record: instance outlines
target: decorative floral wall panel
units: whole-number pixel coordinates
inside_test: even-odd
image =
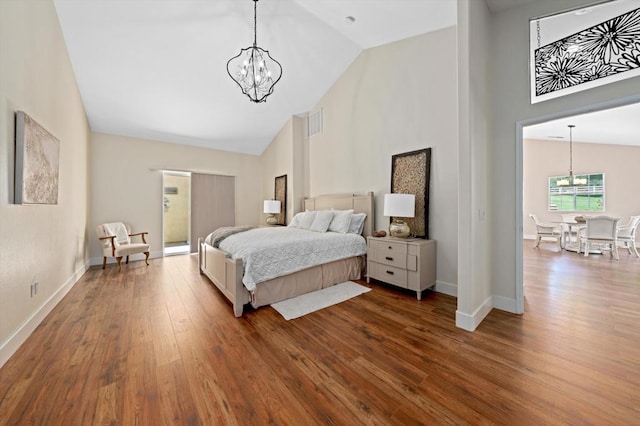
[[[620,80],[640,75],[640,0],[618,1],[620,0],[544,18],[533,19],[530,23],[532,51],[532,63],[531,102],[535,103]],[[620,11],[631,7],[636,8],[624,12]],[[609,19],[604,17],[613,14]]]

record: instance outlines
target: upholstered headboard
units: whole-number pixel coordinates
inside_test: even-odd
[[[362,235],[365,237],[372,235],[375,225],[374,196],[373,192],[369,192],[365,195],[344,194],[332,195],[323,195],[304,199],[303,204],[303,210],[328,210],[332,209],[339,210],[344,210],[353,209],[355,213],[363,213],[367,214]]]

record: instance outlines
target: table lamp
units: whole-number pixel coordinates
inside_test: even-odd
[[[266,221],[267,225],[277,225],[277,219],[274,214],[280,214],[280,201],[276,200],[264,200],[263,208],[263,212],[268,214]]]
[[[389,228],[389,233],[391,237],[407,238],[410,234],[410,227],[401,219],[409,217],[413,218],[415,215],[415,195],[409,194],[391,193],[393,194],[385,194],[384,199],[384,210],[383,215],[392,217],[392,221]]]

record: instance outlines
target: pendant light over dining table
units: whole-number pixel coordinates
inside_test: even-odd
[[[586,185],[588,179],[575,177],[573,173],[572,154],[573,154],[572,145],[572,132],[575,125],[568,125],[569,129],[570,137],[570,153],[569,151],[570,157],[570,162],[569,175],[568,179],[560,179],[556,182],[556,186],[561,187],[572,187]]]
[[[229,75],[238,85],[244,94],[248,96],[251,101],[257,103],[265,102],[267,97],[273,93],[273,89],[275,85],[280,79],[282,75],[282,67],[280,63],[269,55],[269,51],[263,49],[257,45],[257,4],[258,0],[253,0],[254,4],[254,41],[252,46],[241,49],[240,53],[228,61],[227,66],[227,71]]]

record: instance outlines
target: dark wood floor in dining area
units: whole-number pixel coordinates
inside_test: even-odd
[[[343,303],[289,322],[269,307],[249,311],[241,320],[233,317],[231,307],[198,271],[194,256],[177,256],[154,260],[149,267],[135,261],[118,273],[116,267],[90,269],[0,371],[0,425],[170,424],[306,424],[640,424],[640,261],[622,251],[619,263],[605,255],[586,258],[569,252],[557,252],[551,243],[534,250],[528,240],[524,244],[526,315],[520,316],[493,310],[473,334],[455,327],[456,299],[430,292],[419,302],[412,294],[374,283],[372,291]]]

